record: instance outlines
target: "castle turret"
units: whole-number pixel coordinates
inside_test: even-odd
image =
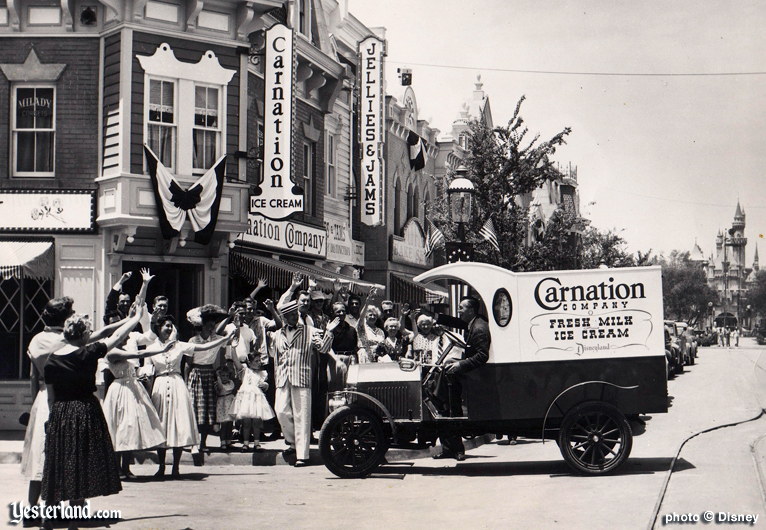
[[[759,266],[758,247],[756,242],[756,245],[754,253],[753,270],[755,271],[759,271]]]

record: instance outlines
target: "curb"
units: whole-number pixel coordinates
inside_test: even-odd
[[[220,452],[216,450],[205,456],[204,465],[217,466],[239,465],[244,466],[258,466],[293,465],[295,461],[294,456],[287,460],[282,456],[284,441],[262,443],[262,450],[243,453],[238,450],[233,450],[229,452]],[[393,448],[388,450],[386,457],[387,462],[399,462],[431,457],[441,451],[441,445],[420,449]],[[132,454],[137,465],[156,465],[158,460],[156,451],[137,451]],[[466,450],[474,449],[494,440],[495,434],[486,434],[470,439],[463,439]],[[0,464],[19,464],[21,460],[21,450],[0,452]],[[313,445],[310,454],[310,463],[321,464],[322,460],[317,447]],[[194,466],[192,455],[188,452],[184,451],[179,465]],[[167,462],[171,462],[172,456],[168,453]],[[267,446],[277,445],[281,448],[272,448]]]

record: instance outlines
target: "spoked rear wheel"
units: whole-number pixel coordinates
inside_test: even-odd
[[[566,414],[562,422],[558,440],[561,452],[567,464],[580,474],[597,475],[610,473],[622,465],[629,456],[632,446],[632,431],[626,418],[617,408],[610,404],[602,402],[589,402],[577,406]]]
[[[381,420],[373,411],[364,408],[347,406],[334,411],[325,421],[320,433],[319,447],[321,456],[327,468],[335,475],[342,478],[363,478],[373,472],[383,461],[388,448],[388,438]]]

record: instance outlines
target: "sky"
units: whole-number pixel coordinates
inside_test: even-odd
[[[446,134],[465,101],[471,98],[478,73],[489,98],[495,125],[507,123],[520,96],[526,96],[521,113],[531,132],[548,139],[567,126],[573,128],[566,144],[553,157],[563,165],[577,165],[581,213],[601,230],[616,229],[628,241],[628,249],[668,254],[672,250],[691,250],[696,240],[707,257],[714,251],[715,234],[731,225],[738,199],[746,214],[747,264],[751,265],[756,241],[766,263],[766,76],[766,2],[703,0],[588,1],[490,0],[349,0],[349,11],[368,27],[386,27],[388,93],[397,94],[396,67],[411,67],[420,117]],[[568,74],[510,72],[506,70],[564,72]]]

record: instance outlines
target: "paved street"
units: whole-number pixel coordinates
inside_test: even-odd
[[[337,479],[321,465],[298,469],[283,465],[182,467],[183,481],[125,483],[121,495],[94,500],[93,509],[121,509],[124,519],[110,524],[120,530],[136,528],[233,528],[244,527],[335,528],[428,527],[455,526],[487,528],[649,528],[672,461],[682,442],[694,433],[720,425],[747,420],[758,416],[766,397],[766,349],[757,347],[752,339],[743,339],[741,348],[701,348],[698,363],[668,383],[673,403],[669,413],[648,418],[645,432],[635,437],[631,458],[618,475],[592,478],[572,475],[563,462],[556,444],[521,440],[516,446],[502,446],[493,442],[470,451],[465,462],[457,464],[423,457],[389,465],[368,479],[355,481]],[[664,516],[704,513],[757,514],[761,526],[766,516],[755,460],[766,469],[766,443],[759,443],[754,454],[750,446],[766,433],[766,417],[739,425],[715,430],[692,438],[683,448],[659,508],[656,527],[673,527],[672,523],[663,526]],[[0,465],[0,497],[6,503],[25,499],[27,489],[16,464]],[[154,465],[137,465],[133,471],[144,476],[154,473]]]

